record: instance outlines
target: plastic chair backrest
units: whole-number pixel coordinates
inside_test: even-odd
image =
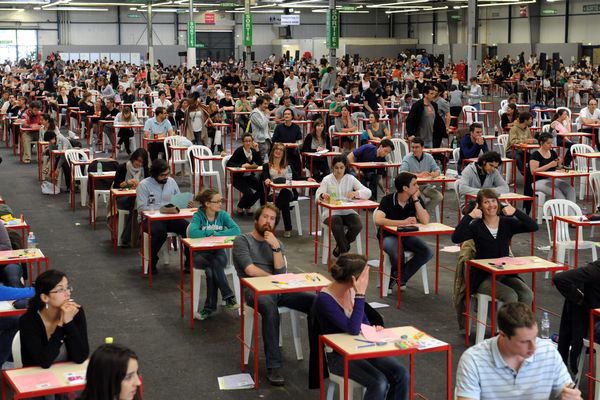
[[[330,125],[328,129],[328,132],[331,138],[331,135],[334,131],[335,133],[335,125]]]
[[[213,155],[212,151],[208,147],[201,145],[193,145],[188,148],[188,157],[191,168],[197,174],[199,170],[201,175],[207,172],[214,172],[212,160],[197,160],[191,156],[200,157],[212,157]]]
[[[572,155],[576,154],[580,154],[591,153],[595,151],[591,146],[584,144],[573,144],[570,149],[569,149]],[[574,157],[575,161],[575,167],[577,171],[588,172],[588,159],[581,157]],[[590,171],[596,171],[595,164],[595,160],[592,159],[590,163]]]
[[[396,162],[401,163],[403,159],[408,153],[409,151],[407,142],[403,139],[397,138],[392,138],[391,140],[394,145],[394,151],[392,152],[392,156],[391,158],[392,162]]]
[[[65,156],[66,160],[70,163],[74,161],[89,161],[88,155],[84,151],[80,149],[69,149],[65,151]],[[75,178],[86,177],[88,170],[87,165],[83,168],[79,166],[74,168]]]
[[[12,349],[13,360],[13,364],[14,368],[22,368],[23,366],[22,360],[21,349],[20,333],[21,332],[17,331],[12,341],[11,349]]]
[[[588,178],[591,190],[594,197],[595,210],[593,210],[593,212],[597,212],[596,211],[600,205],[600,171],[590,173]]]
[[[502,126],[502,122],[503,108],[499,109],[497,113],[498,113],[498,132],[503,132]]]
[[[497,136],[497,143],[501,149],[501,151],[500,153],[502,157],[505,157],[506,155],[506,148],[508,141],[509,134],[502,134]]]
[[[465,120],[466,124],[470,124],[478,121],[477,110],[475,107],[469,105],[465,105],[462,107],[463,115],[465,116]]]
[[[545,202],[543,206],[543,216],[546,221],[549,242],[553,244],[553,237],[551,233],[552,219],[553,216],[582,216],[582,209],[575,203],[565,199],[552,199]],[[556,227],[556,236],[557,242],[563,242],[570,241],[570,237],[568,224],[557,220]],[[580,227],[579,235],[582,237],[582,228]]]
[[[225,174],[227,163],[232,156],[233,155],[228,155],[224,157],[223,158],[221,162],[222,166],[222,168]]]
[[[556,113],[557,113],[561,110],[565,110],[567,112],[569,119],[571,119],[572,113],[570,109],[566,107],[562,106],[556,108]]]
[[[133,111],[138,118],[144,118],[148,117],[148,109],[146,103],[142,101],[137,101],[132,104]]]
[[[452,154],[454,162],[458,164],[460,156],[460,148],[456,147],[458,148],[453,149]]]
[[[498,111],[500,111],[504,110],[508,103],[508,100],[506,99],[502,100],[501,99],[500,106],[501,109]]]
[[[184,146],[183,139],[184,137],[176,135],[174,136],[169,136],[165,137],[164,141],[164,145],[165,149],[168,149],[168,146]],[[184,155],[182,159],[182,154],[186,154],[179,151],[166,151],[166,161],[170,163],[172,155],[173,161],[185,161],[185,155]]]

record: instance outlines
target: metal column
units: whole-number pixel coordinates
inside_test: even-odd
[[[336,48],[332,46],[329,50],[329,65],[333,67],[334,68],[333,72],[336,73]],[[330,12],[334,12],[336,9],[336,0],[329,0],[329,8]]]
[[[469,0],[468,5],[468,30],[467,34],[468,54],[468,72],[467,79],[470,79],[470,77],[476,76],[477,56],[477,31],[478,27],[477,20],[477,0]]]
[[[154,57],[153,40],[152,17],[152,4],[150,1],[147,8],[147,37],[148,51],[148,55],[147,64],[154,65]]]
[[[187,51],[187,64],[188,68],[192,68],[192,67],[196,66],[196,50],[195,46],[191,47],[188,40],[187,46],[188,44]],[[193,0],[189,0],[189,21],[194,21],[193,6]],[[193,32],[187,32],[189,38],[189,35],[193,35],[195,39],[196,34],[195,29],[195,24],[188,24],[188,29],[193,29]]]

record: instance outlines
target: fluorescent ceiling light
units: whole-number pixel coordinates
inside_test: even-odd
[[[53,8],[47,8],[44,10],[51,11],[86,11],[101,12],[105,12],[109,11],[108,8],[85,7],[84,7],[57,7]]]
[[[347,13],[354,14],[358,13],[363,14],[368,14],[371,12],[367,10],[362,10],[358,11],[358,10],[356,11],[339,11],[339,13]]]
[[[52,3],[48,3],[44,5],[40,6],[43,8],[53,7],[58,6],[64,4],[66,4],[70,2],[70,0],[59,0]]]
[[[25,10],[22,8],[0,8],[0,11],[4,11],[8,12],[12,11],[17,12],[22,12]]]
[[[0,1],[0,4],[17,5],[43,5],[48,4],[49,0],[30,0],[28,1]]]
[[[419,11],[423,11],[420,9],[416,9],[417,8],[413,9],[405,9],[401,10],[385,11],[386,14],[405,13]]]
[[[431,1],[429,0],[412,0],[410,1],[406,1],[402,2],[400,1],[391,3],[387,3],[371,5],[367,5],[367,8],[381,8],[391,6],[401,6],[411,4],[424,3],[428,3]]]
[[[297,5],[301,4],[312,3],[322,1],[320,0],[303,0],[299,1],[296,1],[288,3],[280,4],[279,3],[279,7],[297,7]]]
[[[262,10],[254,11],[251,13],[255,14],[257,13],[270,14],[283,14],[284,10],[276,9],[272,10]],[[244,13],[244,10],[227,10],[224,12],[229,13]]]
[[[482,4],[478,4],[478,7],[486,7],[501,6],[518,5],[531,4],[536,2],[536,0],[532,0],[528,1],[520,2],[502,3]]]

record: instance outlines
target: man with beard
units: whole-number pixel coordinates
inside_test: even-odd
[[[275,228],[280,218],[280,213],[277,207],[271,203],[267,203],[259,208],[254,214],[254,230],[249,233],[237,236],[233,243],[233,262],[239,278],[276,275],[287,273],[283,250],[283,244],[274,236]],[[259,296],[258,302],[259,309],[262,319],[262,332],[268,373],[267,378],[273,386],[283,386],[286,382],[280,372],[282,365],[282,359],[279,346],[279,335],[280,319],[278,307],[288,307],[308,314],[315,298],[313,293],[300,292]],[[254,291],[246,290],[244,294],[246,304],[254,305]]]
[[[169,213],[169,211],[175,211],[175,207],[163,207],[170,204],[173,196],[180,193],[179,187],[174,179],[170,177],[170,167],[166,160],[162,159],[157,159],[152,162],[150,170],[150,176],[142,180],[137,187],[137,198],[136,196],[138,215],[142,218],[143,212],[159,212]],[[159,259],[158,254],[166,239],[169,232],[176,233],[182,237],[186,237],[186,231],[189,223],[184,219],[154,221],[150,224],[151,230],[151,263],[152,273],[154,276],[158,272],[156,267]],[[145,220],[142,225],[144,230],[147,231],[149,225]],[[187,259],[187,251],[184,257]],[[187,261],[183,265],[188,265]]]

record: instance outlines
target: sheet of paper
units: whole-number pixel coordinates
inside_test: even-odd
[[[22,392],[27,392],[56,387],[60,386],[60,383],[53,373],[48,371],[44,371],[36,374],[17,376],[13,377],[13,381],[18,388]]]
[[[389,305],[384,303],[374,302],[370,302],[368,303],[373,309],[384,308],[389,307]]]
[[[14,305],[13,307],[12,301],[0,301],[0,311],[10,311],[14,310]]]
[[[497,259],[494,263],[496,265],[508,264],[511,265],[525,265],[531,262],[530,260],[521,258],[507,257],[502,257]]]
[[[373,342],[391,342],[396,341],[401,339],[393,330],[388,329],[384,329],[377,331],[375,327],[365,324],[361,324],[361,332],[366,340]]]
[[[444,246],[441,250],[442,252],[455,253],[460,252],[460,246],[456,245],[452,246]]]
[[[241,373],[243,374],[238,374],[220,377],[217,378],[220,390],[232,390],[249,389],[254,387],[254,382],[250,374],[246,373]]]
[[[85,376],[78,373],[70,372],[69,372],[65,374],[65,377],[67,381],[70,385],[74,385],[85,384],[86,380]]]

